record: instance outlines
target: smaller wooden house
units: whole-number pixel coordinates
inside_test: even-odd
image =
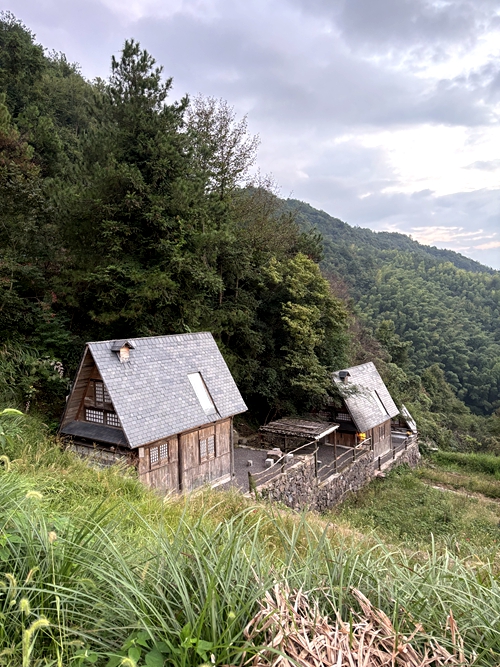
[[[71,438],[73,448],[80,453],[92,455],[102,462],[113,462],[117,457],[129,456],[137,465],[140,479],[146,484],[164,491],[188,491],[204,484],[216,485],[230,480],[233,466],[232,419],[247,408],[211,333],[200,333],[94,342],[87,344],[60,426],[60,434]]]
[[[372,443],[375,457],[381,456],[391,448],[391,420],[398,415],[399,411],[375,366],[372,362],[334,372],[333,379],[342,398],[341,405],[334,409],[331,416],[333,421],[339,423],[339,429],[334,432],[335,445],[354,446],[361,441],[370,438]]]

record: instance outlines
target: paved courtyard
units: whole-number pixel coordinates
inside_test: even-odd
[[[235,476],[229,485],[239,489],[245,492],[249,490],[249,484],[248,473],[250,472],[255,478],[257,484],[267,481],[281,472],[281,462],[275,465],[270,468],[266,468],[265,463],[268,449],[257,449],[246,447],[236,446],[234,450],[234,466]],[[332,464],[335,458],[335,448],[331,445],[319,445],[318,452],[318,462],[319,470],[324,467]],[[313,454],[314,450],[314,444],[300,450],[286,465],[287,468],[294,463],[294,460],[301,455]],[[351,449],[350,448],[339,446],[336,447],[337,459]],[[250,460],[253,465],[247,465]]]

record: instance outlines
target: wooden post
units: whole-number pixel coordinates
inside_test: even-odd
[[[334,442],[334,471],[336,474],[337,470],[337,453],[336,442]]]
[[[318,459],[317,454],[318,448],[317,446],[314,452],[314,460],[315,476],[317,479],[318,475]]]
[[[250,493],[254,492],[255,494],[256,500],[257,498],[257,490],[256,486],[255,481],[249,470],[248,473],[249,491]]]

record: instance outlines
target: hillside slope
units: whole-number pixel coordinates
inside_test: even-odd
[[[139,484],[133,471],[120,468],[92,469],[45,434],[43,426],[33,420],[0,413],[0,423],[7,435],[0,465],[0,562],[2,623],[0,627],[0,665],[7,667],[42,665],[192,667],[202,664],[235,665],[261,656],[259,642],[250,642],[244,631],[271,593],[300,590],[312,607],[333,622],[341,617],[350,629],[361,610],[355,588],[392,620],[390,653],[396,640],[411,644],[422,655],[440,643],[456,656],[445,664],[498,665],[500,606],[494,520],[488,513],[465,540],[460,534],[461,525],[474,510],[470,501],[464,513],[454,500],[434,490],[430,497],[410,472],[376,482],[377,508],[367,509],[364,495],[357,496],[346,520],[337,515],[324,518],[312,512],[299,514],[228,492],[205,489],[191,496],[163,498]],[[380,517],[390,504],[411,528],[418,519],[418,540],[410,542],[406,534],[389,543],[372,533],[370,511]],[[450,609],[460,635],[450,637]],[[363,532],[350,527],[352,513]],[[413,508],[407,497],[424,500]],[[406,652],[394,664],[407,665]],[[491,533],[486,546],[478,539]],[[349,665],[354,663],[335,659],[335,664]],[[459,662],[457,648],[465,653]],[[437,539],[429,534],[436,527]]]
[[[435,362],[444,370],[447,381],[454,387],[458,397],[476,413],[489,413],[500,407],[500,273],[454,252],[422,245],[401,234],[378,232],[354,227],[298,201],[288,199],[287,208],[295,214],[300,224],[307,229],[316,228],[324,238],[323,271],[343,280],[357,306],[358,312],[376,335],[392,326],[395,334],[408,346],[408,368],[420,374]]]

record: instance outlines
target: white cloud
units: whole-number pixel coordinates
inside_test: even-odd
[[[219,3],[215,0],[128,0],[126,3],[121,0],[102,0],[102,4],[119,16],[122,21],[125,17],[130,24],[146,17],[153,17],[157,19],[167,19],[177,14],[184,14],[206,18],[214,18],[217,14],[216,8]]]
[[[430,245],[437,243],[441,243],[454,242],[460,239],[462,241],[476,241],[486,238],[490,238],[494,235],[485,235],[483,228],[476,231],[465,231],[463,227],[443,226],[427,226],[423,227],[411,227],[412,236],[417,240],[422,243]],[[478,246],[473,246],[477,249],[482,249]]]
[[[476,250],[490,250],[498,248],[500,248],[500,241],[495,241],[483,244],[474,246],[475,251]]]

